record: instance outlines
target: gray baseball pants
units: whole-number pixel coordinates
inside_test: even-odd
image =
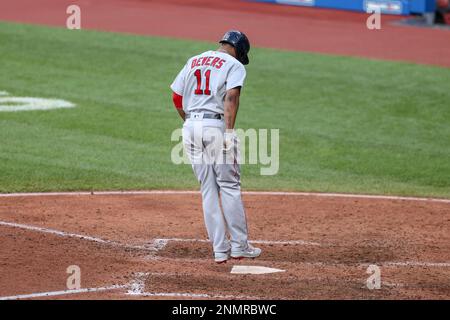
[[[213,245],[214,252],[223,252],[246,249],[248,244],[248,232],[246,216],[241,198],[240,179],[239,153],[238,140],[232,152],[223,155],[223,135],[225,128],[224,120],[212,119],[204,119],[201,112],[196,118],[191,113],[191,118],[186,120],[183,127],[183,144],[196,176],[201,185],[202,203],[205,223],[209,238]]]

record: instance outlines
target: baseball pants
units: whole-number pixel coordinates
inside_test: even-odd
[[[225,128],[224,120],[212,119],[203,119],[202,112],[186,120],[183,126],[183,145],[192,165],[194,173],[201,185],[202,203],[205,224],[209,238],[213,245],[214,252],[226,252],[230,250],[243,250],[247,248],[248,242],[248,233],[246,217],[241,197],[239,155],[238,141],[237,140],[233,151],[224,155],[223,150],[223,135]]]

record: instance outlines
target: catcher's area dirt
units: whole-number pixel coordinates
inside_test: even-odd
[[[252,298],[279,299],[397,298],[404,299],[429,298],[450,299],[450,203],[423,201],[322,197],[293,195],[245,195],[244,200],[249,220],[251,239],[268,241],[259,245],[264,251],[260,259],[253,260],[231,261],[224,265],[213,264],[210,244],[201,241],[206,239],[200,197],[195,194],[145,194],[141,195],[92,195],[36,196],[0,198],[0,297],[66,290],[67,266],[78,265],[81,269],[81,288],[98,288],[119,285],[124,287],[104,291],[57,296],[53,298],[110,299],[148,298],[153,299],[188,298],[227,298],[231,299]],[[233,265],[255,265],[283,269],[287,272],[264,275],[239,275],[229,274]],[[369,290],[365,282],[370,275],[366,273],[369,264],[376,264],[381,269],[381,289]],[[94,237],[82,239],[79,235]],[[42,228],[30,230],[30,226]],[[101,244],[100,239],[109,241]]]

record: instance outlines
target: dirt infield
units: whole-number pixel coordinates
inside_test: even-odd
[[[366,28],[367,14],[313,8],[282,6],[236,0],[219,1],[197,0],[63,0],[16,0],[0,2],[0,20],[51,25],[65,27],[67,18],[66,9],[69,4],[78,4],[82,11],[82,28],[109,31],[215,41],[228,28],[238,28],[244,30],[256,46],[384,59],[409,61],[450,67],[450,31],[393,25],[392,22],[402,18],[396,16],[382,15],[382,30],[372,31]]]
[[[139,298],[162,299],[180,298],[271,299],[373,299],[397,298],[404,299],[431,298],[450,299],[450,204],[445,202],[308,196],[298,195],[245,194],[244,200],[250,222],[250,236],[264,251],[260,259],[228,262],[225,266],[214,264],[204,228],[199,195],[190,193],[150,194],[16,196],[0,198],[0,267],[2,276],[0,280],[0,297],[30,294],[29,298],[47,298],[48,294],[57,299],[132,299]],[[93,288],[93,292],[57,292],[66,290],[66,268],[72,264],[81,267],[81,288]],[[233,265],[255,265],[282,269],[286,272],[264,275],[243,275],[229,274]],[[369,290],[366,285],[367,267],[372,263],[381,269],[381,290]]]

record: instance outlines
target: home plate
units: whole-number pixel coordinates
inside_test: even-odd
[[[230,273],[233,274],[267,274],[272,273],[285,272],[285,270],[278,269],[266,267],[258,266],[233,266],[233,267]]]

